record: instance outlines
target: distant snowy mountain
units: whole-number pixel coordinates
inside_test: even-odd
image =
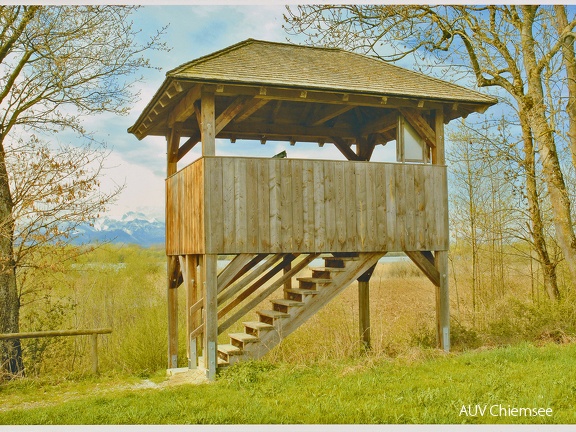
[[[142,213],[134,212],[128,212],[119,219],[113,219],[106,217],[96,220],[93,226],[87,224],[83,224],[77,227],[75,234],[75,243],[83,243],[104,242],[136,244],[146,247],[158,244],[163,244],[165,241],[165,223],[154,218],[150,218]]]

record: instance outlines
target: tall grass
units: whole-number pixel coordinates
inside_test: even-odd
[[[40,282],[47,288],[45,297],[32,304],[23,306],[22,331],[82,328],[113,327],[113,334],[99,337],[100,370],[106,373],[117,373],[147,376],[166,367],[167,338],[165,257],[162,249],[106,245],[70,262],[67,275],[51,279],[46,275]],[[534,295],[534,278],[526,262],[516,258],[508,263],[504,287],[494,292],[486,288],[476,309],[472,311],[468,257],[464,254],[452,258],[451,275],[452,349],[462,351],[480,347],[512,344],[523,341],[564,343],[573,340],[576,330],[575,294],[567,289],[560,303],[552,303]],[[388,358],[419,356],[418,351],[436,347],[435,324],[435,286],[409,261],[378,264],[370,283],[372,356]],[[368,358],[359,341],[357,283],[353,284],[267,355],[269,361],[297,364],[308,364],[339,359]],[[30,340],[23,341],[25,361],[29,375],[48,374],[76,376],[90,371],[89,337]],[[184,367],[185,355],[184,315],[185,311],[184,290],[180,289],[180,310],[179,357]],[[228,331],[240,331],[243,326],[239,323]],[[219,339],[223,344],[229,341],[224,333]],[[261,306],[270,308],[266,300]]]

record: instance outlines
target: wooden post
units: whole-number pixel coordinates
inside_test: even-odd
[[[359,328],[361,341],[365,350],[369,350],[371,347],[370,320],[370,304],[369,281],[372,275],[376,265],[374,265],[367,271],[363,275],[358,278],[358,287],[359,309]]]
[[[436,110],[434,118],[435,122],[436,145],[432,150],[432,163],[438,165],[445,165],[444,136],[444,113],[442,108]]]
[[[92,372],[97,375],[99,373],[98,368],[98,335],[99,334],[95,333],[90,335],[91,339],[91,350],[92,368]]]
[[[205,286],[204,289],[205,330],[204,335],[204,360],[208,379],[212,380],[216,379],[217,357],[218,317],[217,302],[217,254],[203,255],[203,263],[202,270],[204,274],[203,281]]]
[[[435,263],[440,275],[440,281],[439,286],[436,287],[436,310],[437,332],[437,337],[438,347],[447,352],[450,351],[450,320],[449,297],[448,274],[448,251],[436,251]]]
[[[448,250],[443,250],[435,252],[435,265],[439,273],[439,284],[436,288],[436,307],[437,337],[438,347],[446,351],[450,351],[450,320],[449,297],[448,272]],[[444,126],[444,114],[442,108],[435,111],[435,123],[436,145],[432,152],[433,163],[439,165],[445,165]],[[445,178],[444,184],[440,185],[443,199],[439,204],[448,209],[447,179]],[[443,231],[445,236],[449,236],[449,229],[448,212],[446,211]],[[446,242],[449,242],[447,237]]]
[[[198,365],[198,355],[197,338],[195,337],[191,338],[190,336],[195,329],[201,324],[196,318],[197,312],[191,313],[191,308],[198,301],[197,270],[197,260],[196,256],[190,255],[186,255],[183,259],[183,264],[184,284],[186,292],[186,309],[187,349],[188,365],[189,369],[196,369]]]
[[[169,369],[178,367],[178,292],[177,288],[178,280],[178,271],[179,263],[175,256],[168,256],[168,266],[167,296],[168,306],[167,310],[168,320],[168,367]]]
[[[284,289],[291,289],[292,287],[292,282],[291,278],[288,278],[284,283]],[[291,272],[292,267],[291,263],[289,263],[284,267],[283,272],[284,276],[285,275]]]
[[[370,296],[369,291],[369,281],[364,281],[366,282],[359,281],[358,284],[359,312],[359,325],[360,335],[361,341],[365,350],[369,350],[371,346],[370,323],[370,309],[369,300]]]
[[[178,368],[178,290],[177,292],[178,283],[177,276],[179,263],[175,256],[169,256],[167,263],[167,305],[168,327],[168,368]],[[175,123],[167,137],[167,177],[169,177],[177,172],[178,152],[180,137],[180,132],[181,124]]]
[[[215,97],[214,92],[203,86],[201,94],[201,126],[202,156],[215,156]]]

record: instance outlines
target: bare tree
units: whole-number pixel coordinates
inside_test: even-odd
[[[71,6],[51,7],[29,6],[1,6],[0,11],[0,227],[0,333],[19,332],[19,296],[16,279],[16,267],[30,251],[30,246],[38,234],[48,241],[52,231],[57,238],[55,225],[27,225],[35,229],[20,230],[15,217],[35,219],[34,212],[43,212],[41,207],[28,206],[24,190],[14,190],[19,184],[16,173],[10,173],[9,152],[14,148],[16,154],[23,151],[16,138],[22,130],[51,132],[68,129],[85,136],[82,120],[83,116],[104,113],[125,114],[136,96],[132,90],[135,74],[139,69],[149,67],[148,61],[143,55],[147,50],[164,47],[159,42],[160,32],[143,44],[137,41],[138,31],[133,28],[129,18],[136,8],[113,6]],[[23,369],[19,340],[0,343],[1,360],[4,371],[19,374]],[[62,197],[69,193],[79,193],[91,183],[76,183],[66,192],[66,182],[61,179]],[[77,200],[61,200],[60,204],[82,202],[82,196]],[[69,213],[56,211],[50,216],[56,218]],[[66,161],[62,167],[54,166],[54,174],[61,168],[66,171]],[[39,182],[49,181],[49,178],[37,178]],[[57,154],[51,160],[58,164]]]

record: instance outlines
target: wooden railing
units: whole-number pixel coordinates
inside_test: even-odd
[[[55,337],[62,337],[86,335],[91,335],[91,351],[92,371],[94,374],[98,374],[98,348],[97,350],[98,343],[97,339],[99,335],[112,333],[112,328],[103,328],[101,329],[71,330],[40,331],[34,332],[26,332],[16,333],[0,334],[0,340],[2,340],[36,338]]]
[[[354,252],[423,250],[448,250],[446,166],[365,162],[221,157],[204,157],[167,179],[167,253],[171,255],[202,254]]]

